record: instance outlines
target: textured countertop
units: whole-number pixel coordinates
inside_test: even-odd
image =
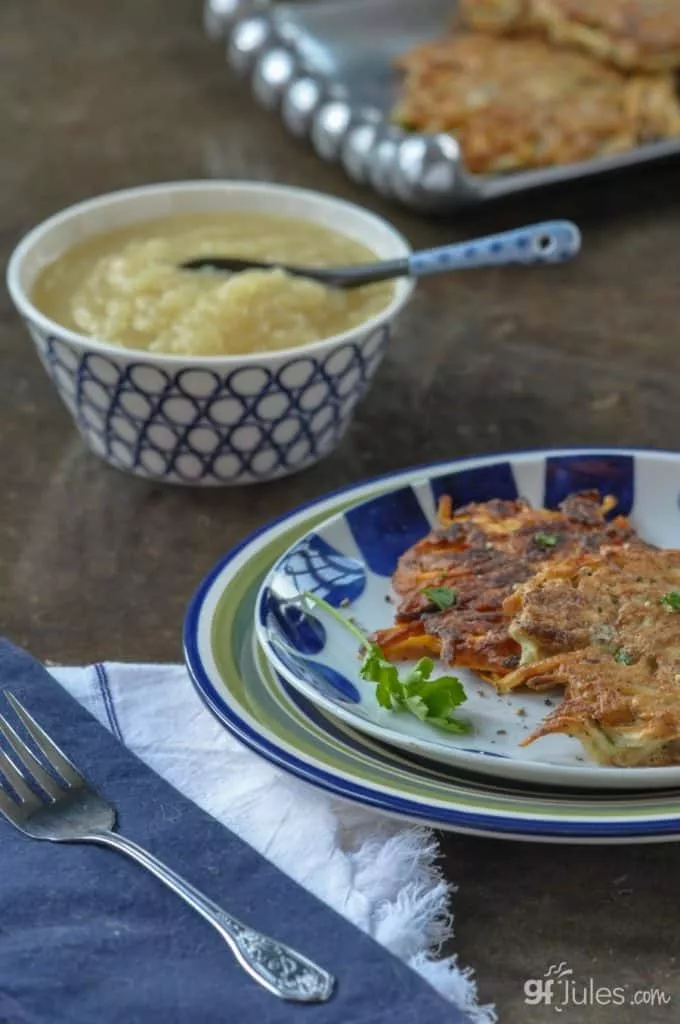
[[[0,462],[2,477],[0,612],[3,632],[41,657],[68,664],[99,659],[179,660],[183,610],[199,579],[228,547],[268,519],[332,488],[410,464],[470,454],[551,445],[618,444],[675,448],[680,437],[678,350],[680,199],[677,163],[511,201],[444,221],[422,219],[380,201],[286,135],[275,117],[260,111],[229,75],[220,48],[203,38],[199,0],[69,0],[5,0],[0,7],[0,138],[0,244],[5,259],[24,230],[69,203],[116,188],[163,180],[226,176],[287,182],[331,192],[366,204],[392,220],[419,247],[547,217],[570,216],[583,227],[584,250],[577,262],[547,271],[491,271],[425,281],[401,320],[390,352],[341,449],[316,468],[276,484],[204,492],[162,487],[119,473],[85,452],[5,293],[0,294]],[[446,871],[461,885],[455,905],[460,962],[476,967],[482,999],[497,1002],[503,1023],[554,1021],[554,1009],[524,1005],[524,980],[542,976],[549,964],[567,960],[579,982],[594,978],[595,986],[658,987],[674,995],[674,1005],[657,1008],[602,1006],[566,1009],[561,1020],[650,1024],[677,1020],[679,1000],[676,924],[680,888],[676,847],[553,847],[446,836]]]

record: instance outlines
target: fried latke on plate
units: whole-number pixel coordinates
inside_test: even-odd
[[[680,64],[680,4],[675,0],[460,0],[460,19],[464,25],[475,30],[501,34],[536,33],[558,46],[574,47],[626,70],[652,71],[677,68]]]
[[[642,544],[626,517],[605,518],[616,502],[610,497],[603,501],[595,491],[569,496],[557,510],[534,508],[522,500],[502,500],[471,504],[454,511],[450,499],[444,497],[439,504],[439,525],[402,555],[393,578],[393,588],[400,599],[394,627],[378,631],[373,637],[390,660],[402,660],[424,656],[441,657],[445,662],[472,669],[496,685],[520,663],[521,647],[509,632],[511,617],[503,606],[517,584],[523,583],[551,561],[600,552],[600,547]],[[443,587],[451,606],[440,610],[424,591]]]
[[[443,787],[456,786],[460,771],[541,786],[570,788],[553,795],[567,805],[576,789],[589,788],[608,828],[619,809],[603,791],[658,791],[659,808],[677,809],[680,790],[680,691],[680,549],[680,454],[612,449],[569,449],[487,456],[401,471],[343,495],[343,506],[314,520],[310,531],[287,546],[263,580],[255,618],[259,646],[279,680],[332,719],[380,743],[391,773],[395,751],[436,764]],[[439,724],[462,689],[465,699],[453,709],[468,731],[452,731]],[[425,709],[417,700],[427,692]]]
[[[580,740],[589,755],[602,764],[621,766],[656,766],[680,763],[680,550],[606,549],[600,555],[567,559],[547,566],[517,590],[505,603],[505,611],[514,617],[508,631],[522,647],[522,665],[503,680],[502,689],[527,686],[536,689],[565,686],[564,699],[525,743],[553,733],[566,733]]]
[[[540,39],[499,37],[477,33],[455,34],[418,47],[402,56],[396,64],[404,73],[401,97],[392,116],[405,127],[415,131],[452,133],[461,146],[466,167],[473,172],[488,173],[576,162],[627,150],[643,143],[680,134],[680,110],[672,74],[665,73],[627,76],[581,52],[554,49]]]

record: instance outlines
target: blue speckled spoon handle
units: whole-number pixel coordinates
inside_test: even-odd
[[[580,249],[581,235],[576,225],[568,221],[549,221],[506,232],[430,250],[414,253],[409,260],[409,271],[411,276],[417,277],[456,270],[522,264],[553,263],[565,261],[574,256]]]
[[[502,233],[415,253],[407,258],[349,267],[323,268],[283,265],[282,269],[293,275],[310,278],[336,288],[347,289],[400,277],[418,277],[457,270],[522,264],[555,263],[568,260],[579,251],[581,238],[578,227],[570,221],[550,221]],[[210,270],[237,272],[254,268],[273,269],[272,264],[229,257],[209,256],[191,260],[181,265],[184,270]]]

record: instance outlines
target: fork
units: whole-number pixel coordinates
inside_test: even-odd
[[[0,730],[16,759],[0,746],[0,813],[24,834],[32,838],[57,842],[83,842],[106,846],[125,854],[148,870],[216,928],[244,969],[265,989],[283,999],[298,1002],[325,1002],[331,997],[335,982],[331,974],[294,950],[240,922],[136,843],[114,832],[116,813],[115,808],[96,792],[72,763],[10,691],[4,690],[5,696],[46,764],[52,769],[52,775],[6,718],[0,714]]]

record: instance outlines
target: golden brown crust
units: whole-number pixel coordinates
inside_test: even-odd
[[[394,590],[401,598],[395,627],[377,632],[374,637],[389,658],[399,660],[427,655],[476,670],[494,683],[515,668],[519,662],[520,646],[507,631],[512,617],[503,606],[516,585],[532,577],[534,573],[552,560],[598,552],[603,545],[641,544],[627,519],[621,516],[607,522],[606,516],[615,500],[602,501],[595,491],[569,497],[557,510],[535,509],[523,501],[499,500],[465,506],[454,513],[447,497],[440,502],[438,527],[401,557],[393,579]],[[446,587],[456,593],[454,606],[440,611],[422,591],[431,587]]]
[[[528,649],[536,660],[520,667],[503,681],[504,690],[523,685],[536,689],[566,686],[565,700],[525,742],[553,733],[567,733],[581,740],[589,754],[602,763],[626,766],[680,763],[680,610],[680,551],[621,548],[602,551],[602,555],[550,564],[515,592],[504,607],[509,614],[516,613],[510,630],[515,637],[531,645]]]
[[[532,0],[459,0],[457,11],[457,24],[471,31],[502,35],[531,32],[535,28],[532,15]]]
[[[680,675],[670,663],[644,659],[631,666],[617,664],[611,656],[590,647],[538,663],[547,678],[566,687],[565,699],[521,745],[526,745],[543,736],[564,732],[581,741],[589,755],[600,763],[623,767],[638,766],[656,766],[680,763]]]
[[[627,76],[581,53],[554,50],[541,40],[500,38],[479,33],[465,33],[420,46],[401,57],[397,64],[405,74],[401,99],[393,116],[410,129],[426,132],[450,132],[460,143],[467,169],[480,174],[575,162],[630,149],[642,142],[680,134],[680,110],[672,77],[666,74]]]
[[[677,68],[680,64],[680,4],[675,0],[461,0],[459,17],[462,23],[472,29],[496,34],[536,33],[557,45],[574,47],[626,70],[658,71]]]

